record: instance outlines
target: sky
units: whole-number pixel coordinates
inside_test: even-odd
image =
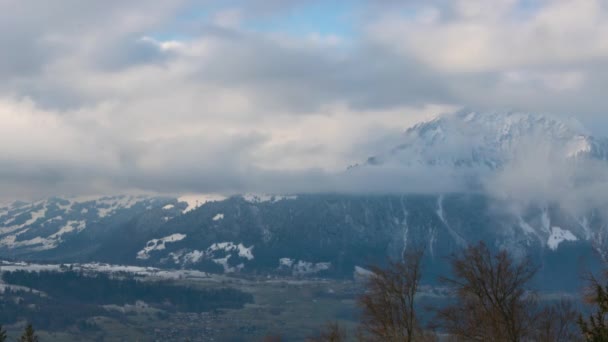
[[[160,1],[126,0],[85,1],[77,0],[0,0],[0,198],[11,198],[127,192],[174,193],[209,193],[331,191],[320,186],[349,166],[390,147],[396,136],[415,123],[463,107],[485,109],[508,108],[577,118],[595,135],[608,135],[606,88],[608,77],[608,2],[601,0],[219,0],[168,0]]]

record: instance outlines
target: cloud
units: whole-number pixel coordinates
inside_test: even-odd
[[[484,190],[494,197],[518,203],[521,208],[525,208],[529,205],[546,204],[544,205],[557,204],[569,211],[578,215],[587,214],[590,208],[598,208],[603,210],[608,208],[608,198],[605,193],[608,189],[608,166],[605,160],[597,160],[584,158],[576,159],[567,159],[552,146],[543,141],[534,141],[534,143],[526,144],[526,150],[520,150],[513,160],[502,169],[495,173],[487,175],[483,180],[484,184]]]
[[[502,0],[490,2],[485,1],[421,2],[409,2],[408,11],[381,12],[380,18],[369,22],[367,28],[368,36],[406,58],[414,58],[432,69],[456,102],[484,108],[511,107],[528,110],[581,116],[584,121],[590,120],[608,109],[597,93],[597,84],[606,81],[606,65],[601,62],[608,56],[608,49],[602,37],[607,29],[608,8],[603,1],[531,1]]]
[[[323,1],[201,1],[175,0],[152,3],[138,0],[86,4],[75,0],[59,0],[50,5],[33,1],[0,2],[0,40],[4,53],[0,63],[0,180],[4,197],[42,196],[51,194],[129,191],[175,192],[306,191],[420,191],[430,183],[424,170],[380,170],[355,172],[344,178],[341,172],[351,165],[392,147],[405,128],[420,120],[467,104],[479,108],[515,107],[524,110],[576,115],[598,132],[608,126],[603,114],[608,108],[602,90],[608,79],[608,66],[604,61],[608,50],[603,42],[607,9],[601,1],[540,1],[529,7],[516,0],[484,1],[394,1],[342,2],[336,15],[355,29],[341,30],[339,20],[320,31],[311,16],[309,29],[290,30],[280,25],[260,29],[253,24],[283,18],[309,6],[325,6]],[[461,184],[434,182],[436,190],[459,189]],[[449,170],[439,170],[437,178],[448,179]]]
[[[603,43],[603,34],[608,28],[604,20],[607,13],[606,5],[597,0],[585,1],[571,1],[557,0],[542,2],[537,9],[531,10],[520,7],[523,2],[512,0],[491,1],[454,1],[450,7],[450,15],[443,9],[430,6],[419,6],[413,16],[407,17],[389,14],[380,21],[369,26],[371,34],[402,51],[404,55],[412,54],[443,71],[460,72],[499,71],[535,66],[548,67],[553,66],[557,67],[592,59],[605,57],[608,53],[608,48]],[[429,13],[435,14],[429,17]]]

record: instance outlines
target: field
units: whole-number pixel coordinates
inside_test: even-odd
[[[53,296],[43,292],[9,294],[6,289],[15,286],[4,284],[2,297],[5,302],[25,299],[26,304],[16,310],[32,312],[39,321],[45,313],[67,316],[65,326],[54,324],[54,328],[36,327],[41,341],[252,341],[261,341],[270,336],[280,336],[283,341],[303,341],[313,336],[328,322],[339,322],[353,338],[358,314],[356,301],[363,288],[362,280],[351,280],[233,276],[190,273],[183,270],[149,270],[132,273],[125,272],[124,267],[83,267],[72,264],[72,268],[88,273],[87,277],[109,274],[109,278],[97,278],[107,282],[114,278],[123,286],[129,283],[120,281],[134,277],[145,284],[177,286],[181,293],[206,293],[220,289],[229,289],[246,300],[236,309],[233,302],[231,308],[207,309],[191,312],[171,303],[143,301],[133,297],[119,304],[100,304],[98,297],[85,303],[76,303],[70,298],[63,297],[50,308],[43,308]],[[418,298],[419,314],[424,322],[433,314],[424,308],[444,302],[447,298],[445,290],[423,286]],[[23,328],[24,318],[13,324],[6,325],[10,339],[15,339]],[[48,272],[49,267],[21,264],[4,269]],[[564,293],[543,294],[542,299],[553,300],[564,298]],[[80,314],[75,321],[66,311],[75,310]],[[51,268],[54,273],[63,271],[64,277],[70,277],[70,271]],[[47,281],[58,278],[53,274]],[[82,301],[82,292],[77,299]],[[220,299],[218,306],[224,303]],[[52,289],[56,293],[62,292]]]
[[[360,283],[349,281],[310,279],[231,277],[219,275],[168,280],[172,285],[203,290],[223,288],[233,288],[253,295],[253,303],[248,303],[239,309],[222,309],[205,312],[182,312],[171,310],[162,310],[141,301],[120,305],[103,305],[104,314],[87,317],[80,323],[60,330],[47,331],[37,330],[42,341],[80,341],[84,340],[101,341],[222,341],[262,340],[267,336],[279,336],[288,341],[300,341],[312,336],[328,321],[338,321],[346,327],[352,327],[354,323],[355,299],[361,287]],[[16,337],[23,327],[23,321],[7,326],[10,338]],[[159,279],[152,275],[146,275],[144,281],[163,281],[167,282],[167,278]]]

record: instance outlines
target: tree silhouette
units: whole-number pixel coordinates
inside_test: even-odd
[[[361,338],[366,340],[381,341],[407,341],[420,340],[424,334],[419,324],[415,309],[415,301],[421,276],[421,264],[423,253],[420,249],[404,252],[402,261],[391,261],[386,268],[371,266],[372,273],[365,284],[365,292],[359,299],[359,305],[362,310],[360,326]]]
[[[558,303],[547,306],[541,310],[537,316],[536,323],[536,334],[533,340],[541,342],[567,342],[580,340],[581,336],[576,323],[579,315],[572,302],[562,298]]]
[[[515,262],[505,250],[494,254],[481,242],[452,255],[449,259],[453,274],[452,278],[441,277],[442,282],[450,287],[456,302],[438,311],[437,318],[447,333],[460,340],[479,341],[510,341],[515,342],[530,339],[535,335],[536,298],[525,288],[536,272],[537,268],[527,259]]]
[[[347,340],[347,335],[345,330],[336,322],[328,322],[325,326],[321,331],[318,336],[314,337],[308,339],[308,341],[313,342],[342,342]]]
[[[18,341],[21,342],[38,342],[38,338],[31,324],[28,324],[25,329]]]
[[[603,286],[596,280],[592,278],[592,294],[587,298],[589,302],[595,306],[595,311],[586,321],[580,314],[578,322],[579,326],[586,341],[593,342],[608,342],[608,286]]]

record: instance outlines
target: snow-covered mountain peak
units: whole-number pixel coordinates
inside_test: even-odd
[[[608,159],[608,142],[604,139],[597,139],[587,134],[580,124],[575,119],[563,120],[548,115],[511,111],[498,111],[482,112],[470,110],[462,110],[454,113],[444,114],[428,121],[419,123],[406,130],[401,139],[401,143],[387,153],[369,158],[368,164],[398,163],[408,165],[450,165],[494,169],[500,167],[512,159],[517,153],[541,146],[554,153],[565,158],[589,157],[604,160]]]

